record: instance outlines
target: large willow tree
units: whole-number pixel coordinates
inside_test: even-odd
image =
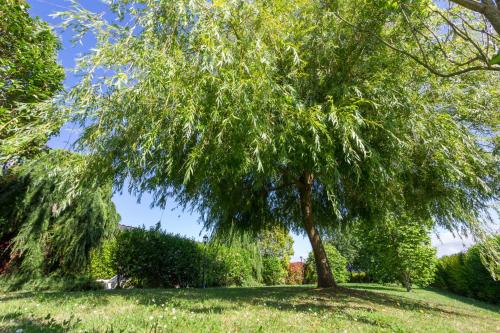
[[[493,195],[490,185],[494,160],[476,142],[475,138],[454,119],[452,104],[460,97],[460,105],[477,110],[492,108],[490,99],[480,104],[473,98],[464,101],[462,89],[445,91],[448,81],[438,81],[403,55],[390,49],[371,34],[359,34],[356,29],[360,26],[388,38],[396,38],[403,33],[404,20],[386,1],[240,0],[217,0],[163,1],[144,0],[140,1],[113,1],[112,9],[122,20],[115,24],[81,8],[62,14],[64,25],[74,27],[78,37],[90,32],[96,35],[97,46],[78,62],[82,82],[70,93],[71,110],[84,129],[79,144],[91,154],[100,176],[112,175],[120,188],[129,179],[129,190],[134,193],[153,192],[155,205],[164,206],[169,196],[185,207],[199,211],[205,226],[214,230],[241,229],[257,230],[277,223],[308,235],[314,254],[320,287],[336,286],[320,237],[321,231],[351,220],[360,219],[373,221],[384,217],[389,212],[394,215],[410,213],[422,221],[430,219],[450,229],[480,230],[481,220]],[[344,13],[343,20],[333,14],[339,10]],[[469,86],[465,77],[456,83]],[[422,10],[416,0],[414,10]]]

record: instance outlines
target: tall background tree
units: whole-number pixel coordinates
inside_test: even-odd
[[[355,263],[368,274],[370,279],[378,282],[389,283],[398,282],[409,291],[416,285],[424,288],[433,282],[436,265],[436,250],[431,244],[429,234],[432,223],[422,223],[407,217],[397,220],[389,216],[377,225],[372,225],[361,224],[358,233],[363,239]]]
[[[294,253],[293,248],[293,239],[286,228],[278,227],[263,229],[257,236],[257,246],[262,257],[263,265],[263,274],[264,283],[268,285],[284,284],[288,273],[288,267],[291,257]]]
[[[410,213],[419,221],[432,221],[451,230],[467,229],[480,236],[490,200],[495,196],[492,181],[496,160],[477,143],[477,138],[447,112],[458,98],[463,105],[473,106],[477,100],[443,88],[446,82],[415,66],[413,60],[382,43],[377,36],[359,33],[356,27],[381,32],[389,38],[398,39],[404,34],[402,14],[384,2],[350,1],[321,2],[315,1],[146,1],[114,1],[112,8],[118,16],[128,18],[115,25],[78,6],[74,11],[59,14],[65,27],[74,27],[78,36],[90,31],[96,35],[97,46],[78,63],[83,79],[70,94],[72,112],[85,129],[79,142],[103,177],[112,176],[119,188],[128,180],[131,193],[153,192],[154,205],[163,206],[171,196],[184,207],[198,210],[206,227],[214,230],[239,229],[256,231],[276,225],[307,234],[311,243],[320,287],[336,286],[320,236],[323,231],[353,220],[377,221],[389,212],[397,217]],[[470,86],[479,84],[460,77],[456,84]],[[489,100],[481,106],[488,109],[496,106]],[[348,16],[342,19],[335,15],[336,10]],[[407,41],[409,47],[419,48],[416,42]]]
[[[0,164],[14,157],[29,156],[39,151],[45,144],[49,136],[58,130],[63,122],[54,113],[49,104],[44,103],[62,89],[62,81],[64,77],[64,70],[57,62],[57,51],[60,45],[58,39],[46,23],[37,18],[30,17],[28,11],[29,5],[23,0],[1,0],[0,5]]]

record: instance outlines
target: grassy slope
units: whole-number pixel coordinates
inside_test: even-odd
[[[60,332],[73,331],[108,332],[324,332],[500,332],[500,308],[468,299],[427,290],[416,290],[408,294],[399,288],[374,285],[361,285],[349,284],[350,290],[335,294],[327,290],[315,290],[310,286],[284,287],[159,290],[132,290],[64,293],[16,293],[0,294],[0,331],[13,332],[20,328],[25,332]]]

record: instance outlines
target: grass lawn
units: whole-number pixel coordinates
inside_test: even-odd
[[[347,284],[350,290],[334,293],[329,290],[318,290],[310,286],[246,288],[194,289],[121,290],[115,291],[10,293],[0,295],[0,332],[12,332],[63,332],[71,331],[86,332],[306,332],[500,332],[500,307],[431,290],[418,289],[408,294],[400,288],[369,284]]]

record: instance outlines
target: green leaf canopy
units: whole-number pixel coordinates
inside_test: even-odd
[[[56,93],[62,89],[62,81],[64,77],[64,70],[57,62],[57,51],[60,45],[58,39],[47,24],[38,18],[30,17],[28,11],[29,5],[23,0],[1,0],[0,5],[0,163],[13,157],[32,155],[38,152],[48,139],[49,135],[57,131],[63,122],[61,118],[52,114],[50,107],[46,102]]]
[[[11,271],[32,274],[46,274],[54,272],[65,274],[78,274],[86,271],[90,262],[90,251],[100,246],[102,240],[112,235],[120,218],[111,199],[112,189],[110,182],[97,184],[89,180],[81,183],[85,168],[85,160],[83,156],[63,150],[52,150],[47,153],[40,155],[38,159],[17,167],[8,175],[0,178],[0,207],[0,245],[7,245],[0,259],[11,259]],[[10,258],[1,258],[10,255]]]
[[[206,226],[217,230],[235,228],[257,230],[271,224],[284,224],[293,230],[303,231],[306,214],[314,224],[307,230],[314,247],[320,242],[316,231],[355,219],[374,220],[390,211],[395,214],[411,211],[416,218],[429,219],[451,229],[464,227],[477,231],[494,192],[491,187],[495,159],[481,148],[474,136],[452,116],[453,99],[444,88],[445,84],[412,64],[411,60],[389,49],[371,35],[361,35],[333,14],[336,9],[349,14],[348,21],[382,35],[396,38],[402,31],[399,13],[382,1],[314,1],[310,0],[274,1],[145,1],[114,1],[112,8],[125,19],[115,25],[79,7],[60,16],[79,33],[93,31],[98,41],[95,49],[80,60],[81,82],[70,94],[73,113],[85,129],[78,143],[93,156],[100,174],[113,176],[120,187],[129,178],[131,193],[153,192],[155,205],[164,206],[168,197],[173,197],[182,205],[198,210]],[[471,84],[465,78],[456,79],[466,86]]]

